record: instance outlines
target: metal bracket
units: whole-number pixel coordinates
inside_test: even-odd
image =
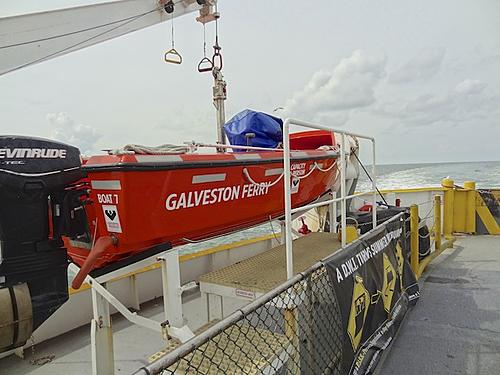
[[[215,21],[219,16],[219,14],[215,12],[214,11],[215,0],[206,0],[206,2],[199,12],[201,14],[195,20],[201,23],[204,24]]]
[[[136,312],[132,312],[124,305],[110,292],[94,278],[87,276],[84,281],[91,286],[94,316],[91,322],[91,346],[93,375],[100,375],[114,373],[113,337],[109,305],[111,305],[130,322],[160,333],[165,340],[172,338],[177,339],[183,343],[195,336],[192,332],[182,321],[179,326],[171,326],[168,320],[163,323],[140,316]],[[173,311],[177,314],[171,313],[174,319],[182,315],[182,303],[181,296],[183,290],[180,285],[180,276],[177,249],[160,257],[162,261],[162,273],[164,288],[168,293],[164,297],[166,313]],[[77,274],[80,268],[73,263],[68,267]],[[179,301],[177,305],[173,306],[167,301]],[[169,283],[175,287],[168,288]],[[167,272],[167,261],[169,266]]]

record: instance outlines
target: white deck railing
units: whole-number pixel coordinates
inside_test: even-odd
[[[377,199],[376,180],[375,140],[373,137],[340,130],[317,124],[294,119],[285,119],[283,126],[284,168],[284,188],[285,210],[285,238],[286,256],[287,276],[288,280],[294,276],[293,265],[292,213],[294,213],[326,205],[330,206],[330,231],[334,232],[333,216],[336,222],[336,203],[341,202],[341,237],[342,247],[346,246],[346,238],[347,200],[356,197],[363,195],[372,194],[372,214],[373,228],[377,227],[376,197]],[[292,209],[291,204],[291,161],[291,154],[289,137],[291,125],[295,125],[320,130],[331,131],[336,135],[340,135],[340,196],[324,201],[299,207]],[[350,153],[351,150],[346,150],[346,136],[351,136],[371,141],[372,147],[372,191],[368,192],[346,195],[346,158]]]

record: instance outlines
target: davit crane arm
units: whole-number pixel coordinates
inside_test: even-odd
[[[4,17],[0,17],[0,75],[15,71],[31,65],[73,52],[171,19],[194,12],[199,12],[198,21],[204,23],[214,20],[214,6],[217,0],[120,0],[82,6]]]

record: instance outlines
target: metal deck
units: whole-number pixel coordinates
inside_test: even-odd
[[[207,292],[207,284],[222,286],[237,290],[241,290],[258,293],[265,293],[284,283],[287,279],[285,245],[280,245],[262,253],[237,263],[201,276],[200,283],[202,290]],[[293,265],[295,273],[302,272],[324,258],[341,248],[341,244],[336,234],[316,232],[300,238],[293,241]]]
[[[421,298],[409,315],[384,363],[380,368],[379,374],[401,374],[410,375],[433,374],[450,374],[487,375],[500,373],[500,238],[492,236],[471,236],[458,238],[455,249],[447,250],[433,262],[420,280],[421,288]]]
[[[420,280],[422,297],[415,308],[411,311],[378,374],[394,374],[419,375],[423,373],[438,374],[497,374],[500,367],[500,238],[491,236],[459,237],[454,249],[447,250],[433,262]],[[36,346],[34,358],[50,355],[55,357],[43,366],[31,365],[32,353],[27,349],[25,360],[12,356],[0,360],[0,374],[31,374],[35,375],[58,374],[89,374],[91,370],[89,327],[85,326]],[[148,356],[165,347],[163,340],[154,332],[134,326],[116,314],[113,319],[115,337],[116,373],[130,373],[148,362]],[[271,282],[280,283],[285,276],[285,269],[282,261],[280,275],[270,274],[272,254],[279,258],[279,247],[262,256],[253,257],[225,270],[231,269],[234,281],[258,288],[271,287]],[[294,247],[295,267],[306,267],[309,262],[313,263],[338,247],[337,237],[327,234],[313,234],[298,241]],[[163,319],[162,302],[158,299],[142,306],[142,315],[159,320]],[[248,263],[257,261],[259,275],[266,276],[262,284],[257,282],[255,277],[246,278],[241,267]],[[201,311],[206,306],[198,295],[185,302],[187,311]],[[255,362],[248,371],[263,371]],[[313,242],[321,245],[315,251],[311,250]],[[218,274],[214,272],[205,276],[205,280],[216,280],[208,277]],[[268,340],[280,341],[280,337],[269,337]],[[245,350],[245,345],[241,345],[239,350]]]

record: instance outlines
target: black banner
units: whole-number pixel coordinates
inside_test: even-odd
[[[373,373],[382,352],[392,341],[410,306],[416,303],[419,297],[419,288],[408,261],[409,252],[406,246],[404,221],[401,217],[371,232],[349,245],[345,249],[334,254],[324,262],[337,296],[341,312],[344,336],[341,361],[343,374],[356,375]]]

